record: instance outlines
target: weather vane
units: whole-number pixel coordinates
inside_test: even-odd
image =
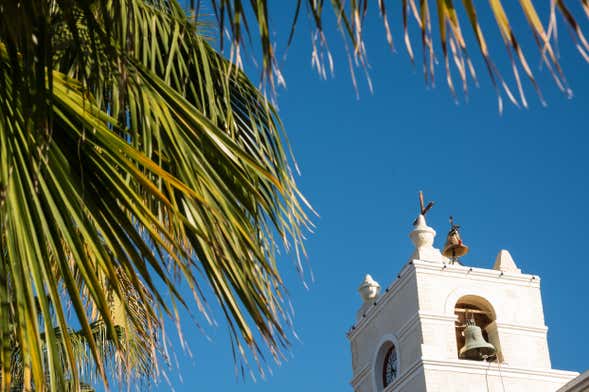
[[[419,190],[420,215],[421,215],[425,217],[426,213],[433,207],[434,203],[435,202],[431,201],[426,205],[425,206],[423,192]],[[417,225],[417,218],[413,223],[413,225]]]
[[[458,262],[458,258],[465,255],[469,250],[468,246],[467,246],[462,242],[459,231],[460,227],[459,225],[455,224],[452,216],[450,216],[449,220],[451,227],[449,232],[447,236],[446,242],[442,252],[443,255],[451,259],[453,264],[454,263]]]

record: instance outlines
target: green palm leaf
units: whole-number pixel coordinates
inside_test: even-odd
[[[302,229],[309,224],[301,197],[291,173],[276,112],[242,72],[214,51],[175,1],[45,1],[0,6],[0,205],[1,231],[0,294],[2,391],[15,385],[42,390],[78,389],[90,371],[77,364],[90,362],[106,384],[110,352],[139,377],[157,371],[158,334],[164,317],[178,318],[177,306],[190,309],[190,302],[176,288],[178,279],[189,284],[200,312],[207,312],[201,284],[209,284],[230,324],[236,349],[245,355],[244,344],[257,356],[265,347],[276,356],[288,345],[285,324],[289,318],[282,306],[285,294],[275,258],[277,235],[284,244],[302,250]],[[58,333],[71,330],[70,324],[80,325],[76,333]],[[141,350],[128,350],[130,344],[140,345]],[[130,333],[120,335],[121,324]],[[13,361],[16,346],[19,360]],[[71,307],[73,320],[66,315]]]

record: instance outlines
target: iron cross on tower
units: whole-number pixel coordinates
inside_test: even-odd
[[[433,207],[434,203],[435,202],[431,201],[426,205],[425,206],[423,192],[419,190],[420,215],[421,215],[425,217],[426,213]],[[417,223],[417,218],[413,223],[414,227]]]

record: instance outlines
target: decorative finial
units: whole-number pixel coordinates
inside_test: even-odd
[[[513,273],[521,273],[521,270],[517,266],[509,252],[506,250],[500,250],[497,256],[494,264],[493,269],[504,272]]]
[[[429,202],[426,206],[424,202],[423,192],[419,191],[419,197],[420,213],[413,223],[414,228],[409,235],[415,247],[415,249],[410,259],[411,260],[420,260],[436,262],[444,262],[448,260],[443,257],[439,250],[433,247],[434,241],[436,234],[435,230],[427,225],[425,214],[431,209],[435,202]]]
[[[380,285],[372,278],[370,274],[366,274],[365,278],[359,287],[358,291],[364,303],[366,303],[374,299],[379,295],[380,291]]]
[[[454,262],[457,262],[458,258],[467,254],[469,250],[468,246],[463,244],[460,236],[459,231],[460,226],[455,224],[452,215],[449,219],[451,228],[447,236],[446,242],[442,252],[443,255],[449,258]]]

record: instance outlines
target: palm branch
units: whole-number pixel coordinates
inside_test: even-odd
[[[142,298],[151,298],[149,292],[143,287],[143,297],[121,276],[120,282],[124,288],[132,317],[141,322],[136,324],[129,322],[123,306],[113,292],[109,292],[109,309],[113,317],[116,335],[112,336],[107,329],[106,324],[99,316],[90,323],[90,329],[101,360],[111,379],[115,379],[129,386],[146,386],[159,376],[158,361],[158,355],[165,357],[166,353],[160,341],[161,337],[161,327],[159,320],[146,318],[141,305]],[[88,339],[84,331],[69,326],[66,331],[54,327],[53,332],[58,338],[57,350],[59,359],[65,368],[67,361],[67,354],[66,349],[63,345],[62,335],[67,334],[67,341],[71,343],[72,351],[75,358],[76,368],[83,381],[78,384],[81,391],[94,391],[92,384],[96,384],[96,364],[93,358]],[[12,342],[12,352],[10,364],[10,368],[12,383],[12,390],[19,391],[23,389],[30,375],[26,372],[22,348],[17,339]],[[73,391],[77,390],[71,375],[66,373],[63,388],[67,391]],[[45,333],[41,333],[42,346],[42,353],[47,354],[47,345]],[[48,359],[45,354],[42,359],[46,363]],[[121,356],[120,347],[125,354]]]
[[[523,16],[535,41],[541,61],[550,72],[558,88],[567,95],[572,94],[559,60],[557,48],[559,19],[567,27],[578,51],[585,60],[589,62],[589,44],[583,32],[581,22],[589,18],[589,2],[585,0],[568,1],[562,0],[552,0],[545,2],[530,0],[518,0],[513,3],[518,7],[505,7],[503,0],[490,0],[486,2],[443,0],[402,0],[398,2],[401,9],[404,47],[413,63],[415,55],[414,40],[421,42],[425,82],[433,86],[436,57],[440,56],[444,65],[447,83],[453,95],[457,93],[452,74],[457,74],[465,94],[467,94],[469,80],[478,83],[475,63],[471,61],[470,52],[480,51],[484,66],[497,93],[500,109],[502,105],[502,96],[506,96],[513,104],[527,106],[521,73],[530,82],[544,105],[544,100],[529,61],[521,45],[521,34],[516,34],[512,20]],[[371,8],[377,8],[383,23],[386,39],[391,48],[395,47],[390,18],[391,7],[385,1],[353,0],[349,1],[333,0],[327,2],[323,0],[297,0],[292,2],[295,10],[286,46],[292,42],[296,28],[300,23],[300,14],[306,10],[312,27],[313,63],[321,75],[325,76],[327,68],[333,68],[333,62],[327,41],[324,24],[326,12],[333,11],[349,57],[350,70],[355,84],[356,80],[354,64],[367,71],[368,63],[364,34],[367,14]],[[260,49],[265,80],[273,87],[275,83],[283,81],[278,64],[269,11],[270,2],[266,0],[245,1],[239,0],[218,0],[210,3],[219,26],[219,41],[223,44],[223,34],[229,33],[231,51],[239,64],[240,47],[256,38]],[[512,72],[517,95],[512,84],[507,82],[499,68],[495,64],[496,53],[492,55],[488,42],[488,27],[481,23],[480,14],[491,14],[495,22],[496,31],[505,45]],[[420,37],[411,39],[410,26],[414,19]],[[202,0],[190,0],[191,8],[198,9],[202,8]],[[472,30],[472,37],[465,34],[468,29]],[[521,14],[517,16],[517,8],[521,8]]]
[[[287,345],[288,315],[284,308],[285,293],[275,257],[280,243],[302,254],[302,230],[308,223],[301,195],[293,179],[279,120],[273,108],[242,72],[217,53],[175,0],[56,1],[47,0],[31,2],[0,2],[0,342],[1,391],[15,384],[11,374],[14,345],[22,358],[23,390],[62,390],[68,385],[80,390],[81,379],[75,335],[81,337],[103,383],[108,383],[105,363],[93,324],[98,319],[116,354],[131,364],[123,339],[117,335],[118,316],[138,331],[144,319],[179,318],[179,308],[192,309],[191,300],[176,287],[179,280],[189,287],[198,310],[205,314],[208,308],[201,287],[205,283],[214,293],[229,324],[236,351],[245,355],[244,345],[257,358],[266,349],[277,357]],[[70,330],[69,310],[79,328],[75,334],[56,332]],[[113,295],[124,309],[117,315],[112,310]]]

